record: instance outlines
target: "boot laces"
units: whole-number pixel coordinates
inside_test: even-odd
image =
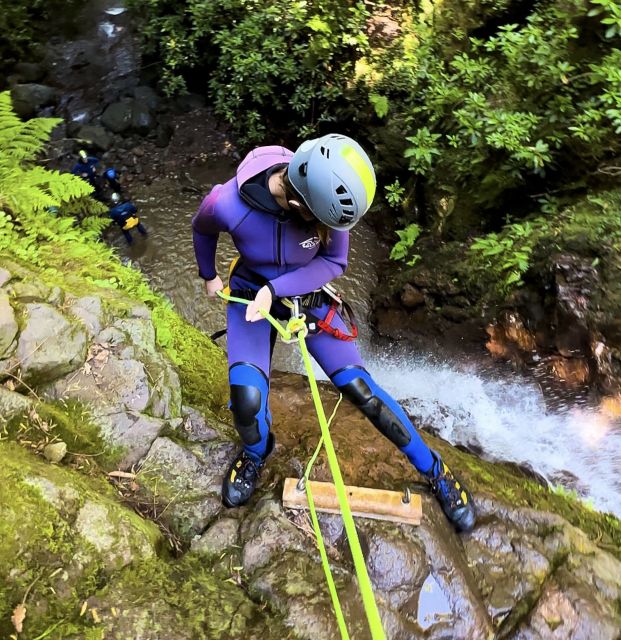
[[[233,465],[237,472],[235,479],[232,483],[242,485],[246,488],[250,488],[256,481],[259,474],[259,470],[261,466],[256,464],[253,459],[249,457],[243,450],[238,460],[242,461],[241,467],[237,468],[237,464]]]
[[[464,489],[453,475],[449,468],[442,462],[440,462],[440,471],[437,476],[430,478],[431,489],[434,495],[441,496],[443,500],[449,503],[452,508],[463,506],[462,493]]]

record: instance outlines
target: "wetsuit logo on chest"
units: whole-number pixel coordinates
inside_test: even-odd
[[[317,246],[320,242],[320,238],[316,236],[313,236],[307,239],[306,239],[299,243],[300,246],[305,249],[312,249]]]

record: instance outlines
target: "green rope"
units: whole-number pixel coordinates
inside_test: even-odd
[[[308,481],[313,465],[321,450],[323,443],[323,436],[320,436],[318,444],[314,453],[308,463],[304,475],[304,483],[308,501],[311,520],[315,534],[325,576],[342,640],[349,640],[349,636],[330,566],[315,507],[310,484]],[[341,395],[336,405],[328,422],[328,427],[330,426],[342,399]]]
[[[308,464],[304,475],[311,519],[316,536],[323,567],[342,639],[349,640],[349,636],[331,572],[308,480],[312,466],[319,453],[322,442],[325,448],[339,503],[367,618],[373,640],[385,640],[385,636],[354,522],[347,498],[346,491],[329,429],[330,424],[338,407],[338,402],[328,422],[326,418],[305,340],[306,332],[301,330],[306,326],[301,318],[291,318],[285,329],[267,311],[259,310],[264,318],[272,324],[286,341],[290,341],[296,333],[311,389],[311,393],[321,429],[321,437],[317,448]],[[219,291],[218,295],[225,300],[249,305],[250,301],[240,298],[236,298]]]
[[[342,478],[335,451],[330,434],[319,392],[313,372],[309,354],[303,335],[299,335],[299,342],[311,389],[313,400],[319,421],[329,466],[333,477],[337,496],[343,519],[364,605],[365,611],[373,640],[386,640],[371,584],[367,571],[351,510],[348,503],[345,486]]]
[[[292,338],[292,334],[285,329],[276,319],[267,312],[262,309],[259,309],[261,314],[279,333],[285,340],[289,340]],[[249,305],[251,301],[245,299],[232,296],[226,294],[222,291],[217,291],[217,295],[224,300],[231,302],[241,303],[247,305]]]

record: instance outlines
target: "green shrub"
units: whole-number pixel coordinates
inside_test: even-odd
[[[305,137],[330,130],[349,132],[366,142],[384,185],[399,182],[405,192],[386,190],[389,207],[399,206],[407,192],[406,215],[395,219],[405,226],[414,222],[425,232],[461,238],[482,230],[497,231],[508,221],[516,222],[536,212],[537,204],[528,196],[551,192],[571,193],[577,185],[587,186],[612,173],[621,149],[621,5],[618,0],[554,0],[544,3],[519,3],[501,0],[374,4],[357,1],[316,0],[295,2],[254,0],[131,0],[132,6],[144,16],[144,41],[163,66],[162,78],[170,91],[182,90],[188,77],[207,93],[218,114],[229,122],[244,144],[279,140],[293,132]],[[377,25],[391,18],[390,34],[377,33]]]
[[[170,94],[186,87],[184,75],[191,68],[205,69],[205,84],[217,114],[231,124],[242,142],[261,142],[272,125],[277,125],[279,129],[298,129],[301,135],[311,135],[323,124],[333,121],[337,115],[348,111],[347,97],[356,59],[367,46],[365,31],[366,7],[362,1],[318,0],[314,2],[279,0],[217,0],[207,3],[202,0],[182,0],[172,5],[166,0],[131,0],[130,4],[147,18],[144,34],[148,51],[159,56],[163,64],[163,84]]]
[[[521,23],[504,23],[489,35],[465,38],[458,32],[442,36],[440,24],[450,21],[451,12],[437,9],[434,19],[411,26],[419,42],[406,69],[384,65],[388,69],[376,91],[387,93],[392,105],[398,101],[390,93],[397,90],[410,131],[405,152],[411,171],[423,177],[434,191],[451,184],[463,209],[470,203],[478,209],[478,217],[489,217],[489,211],[499,208],[515,188],[550,188],[550,184],[566,186],[595,172],[621,150],[621,51],[612,45],[620,39],[607,18],[594,17],[582,0],[537,4]],[[621,7],[618,2],[606,2],[610,15]]]

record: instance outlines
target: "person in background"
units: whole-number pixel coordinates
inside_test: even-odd
[[[253,495],[261,470],[275,446],[268,401],[272,350],[276,332],[259,311],[269,311],[282,320],[289,316],[281,300],[300,295],[303,313],[317,326],[307,339],[308,350],[337,388],[387,437],[428,481],[446,516],[458,530],[469,531],[475,526],[476,514],[472,496],[437,453],[428,447],[398,402],[382,389],[366,369],[355,342],[355,330],[350,334],[341,314],[345,308],[326,285],[346,271],[350,231],[370,208],[376,189],[375,170],[361,145],[346,136],[332,134],[304,142],[295,153],[281,146],[262,146],[248,153],[229,182],[215,186],[204,199],[192,222],[195,254],[208,297],[215,297],[224,285],[216,270],[215,259],[219,233],[229,232],[240,255],[229,276],[231,295],[251,300],[250,305],[228,302],[227,312],[230,409],[243,446],[225,473],[222,491],[223,504],[228,507],[240,507]]]
[[[99,162],[98,158],[88,155],[85,150],[79,150],[78,159],[76,163],[72,168],[71,173],[85,180],[92,186],[95,191],[94,196],[99,199],[101,196],[102,186],[100,177],[97,172],[97,165]]]
[[[147,231],[137,215],[137,209],[131,201],[122,199],[120,193],[113,193],[111,197],[113,206],[109,209],[109,216],[121,229],[128,244],[133,244],[132,230],[135,228],[141,234],[147,236]]]
[[[119,178],[119,173],[113,168],[109,168],[104,172],[104,176],[107,184],[113,193],[122,193],[122,187]]]

